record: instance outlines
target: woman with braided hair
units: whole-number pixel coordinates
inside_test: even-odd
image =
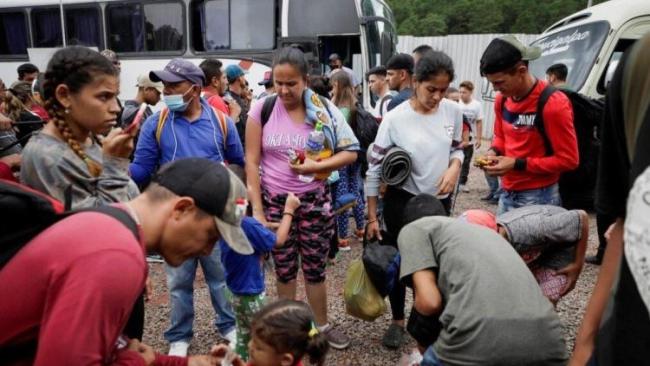
[[[119,90],[118,72],[110,61],[97,52],[83,47],[69,47],[56,52],[48,64],[43,87],[44,105],[51,117],[41,132],[33,136],[23,152],[21,174],[22,182],[63,202],[71,208],[91,207],[109,203],[128,201],[139,193],[136,185],[130,179],[128,173],[129,156],[133,148],[133,139],[137,131],[126,133],[119,128],[114,128],[120,111],[117,101]],[[107,134],[100,144],[98,140],[102,134]]]

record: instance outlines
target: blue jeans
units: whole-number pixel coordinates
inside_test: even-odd
[[[499,198],[497,213],[497,216],[501,215],[513,209],[533,205],[550,205],[561,206],[561,201],[558,183],[543,188],[519,191],[513,191],[503,190]]]
[[[498,200],[500,195],[502,191],[500,188],[499,179],[498,177],[489,175],[487,173],[483,173],[485,174],[485,178],[489,188],[489,193],[492,197],[492,199],[497,200]]]
[[[433,345],[429,346],[423,355],[423,360],[421,361],[420,366],[444,366],[443,364],[438,358],[433,349]]]
[[[171,325],[164,334],[164,338],[169,342],[190,341],[193,336],[194,309],[193,304],[193,286],[198,263],[200,263],[209,289],[211,302],[216,313],[215,325],[222,336],[235,329],[235,316],[231,305],[226,296],[226,289],[224,269],[221,263],[219,244],[214,246],[212,255],[189,259],[177,268],[165,265],[170,296],[171,314]]]

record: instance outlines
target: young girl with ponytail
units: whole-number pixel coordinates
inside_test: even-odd
[[[44,105],[51,118],[40,133],[33,136],[23,152],[21,174],[22,182],[63,202],[71,208],[91,207],[109,203],[126,201],[138,195],[137,187],[128,176],[129,156],[133,148],[134,131],[128,134],[118,128],[113,129],[120,110],[117,101],[119,90],[118,72],[110,61],[97,52],[84,47],[69,47],[56,52],[48,64],[43,88]],[[99,136],[108,133],[104,139]]]
[[[302,366],[302,357],[308,356],[310,363],[316,365],[324,365],[325,357],[329,347],[328,341],[323,333],[319,331],[314,322],[314,317],[309,307],[304,303],[291,300],[280,300],[263,308],[253,320],[251,329],[252,339],[249,343],[249,366]]]

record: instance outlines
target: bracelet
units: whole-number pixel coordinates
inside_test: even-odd
[[[289,212],[285,212],[287,211],[283,212],[283,216],[286,215],[288,215],[292,217],[293,218],[295,217],[293,213]]]
[[[366,223],[367,225],[377,222],[377,219],[373,219],[375,220],[370,220]]]

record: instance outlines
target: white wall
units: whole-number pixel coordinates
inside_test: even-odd
[[[482,89],[487,86],[480,75],[479,68],[480,59],[485,49],[492,39],[501,35],[499,34],[471,34],[469,35],[455,35],[432,37],[399,36],[399,40],[397,48],[398,52],[407,53],[411,53],[413,49],[420,45],[425,44],[429,45],[435,49],[443,51],[453,59],[454,63],[456,76],[452,86],[457,88],[460,83],[465,80],[470,80],[475,84],[474,98],[482,102],[484,115],[483,134],[484,138],[491,138],[493,129],[494,109],[492,101],[484,100],[481,95]],[[537,38],[537,35],[521,34],[515,34],[516,37],[525,44],[529,44]]]

